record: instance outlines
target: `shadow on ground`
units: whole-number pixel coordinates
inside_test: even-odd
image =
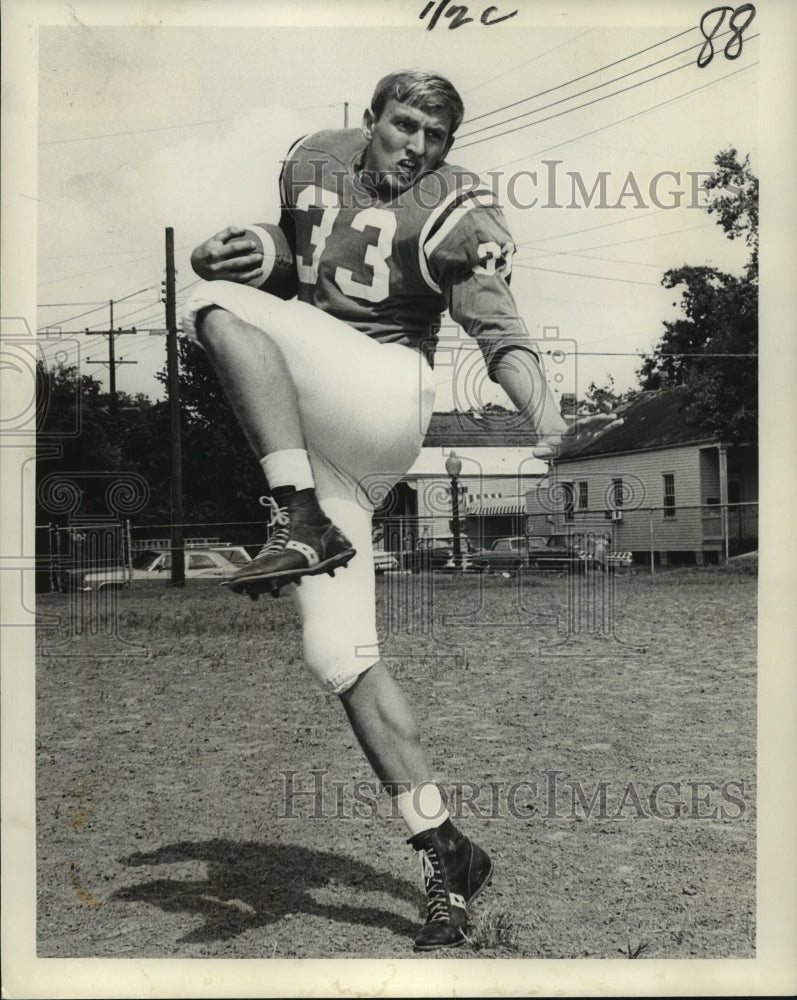
[[[315,915],[345,923],[384,928],[398,935],[415,936],[417,925],[396,912],[380,907],[353,903],[331,904],[321,902],[313,895],[320,890],[345,890],[342,894],[356,899],[360,893],[384,892],[417,908],[421,902],[418,887],[346,856],[284,844],[240,843],[223,840],[197,842],[185,842],[165,846],[149,853],[137,853],[120,859],[120,863],[132,867],[154,866],[199,861],[208,864],[207,878],[200,880],[157,878],[117,891],[112,898],[121,902],[143,902],[160,908],[165,912],[202,916],[204,923],[179,940],[186,942],[204,942],[228,939],[251,929],[277,922],[290,914]]]

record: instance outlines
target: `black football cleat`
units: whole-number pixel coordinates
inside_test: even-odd
[[[255,600],[260,593],[269,592],[275,597],[279,595],[279,589],[291,583],[300,584],[302,576],[326,573],[334,577],[334,570],[347,564],[356,553],[349,541],[323,512],[312,489],[291,492],[285,499],[282,505],[270,497],[261,498],[261,503],[272,506],[270,525],[274,530],[269,540],[254,559],[235,573],[226,583],[234,592],[245,594]]]
[[[493,868],[491,860],[485,851],[466,837],[448,819],[440,826],[415,836],[408,841],[421,854],[427,902],[427,920],[415,939],[414,951],[428,951],[459,946],[465,942],[468,923],[467,906],[490,882]]]

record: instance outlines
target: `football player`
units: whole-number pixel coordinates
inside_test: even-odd
[[[284,239],[296,259],[296,301],[271,295],[261,253],[242,227],[228,227],[195,249],[191,266],[204,281],[184,311],[183,330],[206,351],[266,477],[273,531],[259,555],[231,579],[232,590],[252,595],[288,585],[301,615],[305,660],[324,688],[338,695],[367,758],[406,823],[411,844],[422,856],[429,914],[414,943],[418,951],[457,946],[466,939],[467,905],[488,882],[493,868],[489,855],[453,825],[435,781],[409,704],[380,658],[376,634],[371,522],[375,499],[407,473],[420,451],[433,407],[436,330],[445,309],[479,345],[490,377],[502,386],[518,409],[533,413],[540,440],[554,446],[566,430],[508,286],[514,245],[493,191],[472,174],[445,162],[465,109],[451,82],[431,72],[402,71],[381,79],[359,129],[326,131],[301,139],[288,151],[280,178],[282,211],[276,240]]]

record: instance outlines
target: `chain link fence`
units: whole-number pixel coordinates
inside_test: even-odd
[[[622,508],[608,510],[539,511],[502,519],[469,515],[455,523],[451,517],[424,517],[394,514],[374,517],[374,550],[393,554],[398,568],[404,570],[425,566],[439,568],[427,555],[453,547],[454,529],[458,527],[462,553],[472,553],[488,545],[495,537],[524,535],[536,543],[553,535],[564,535],[573,546],[588,549],[605,542],[612,554],[631,554],[630,565],[655,571],[666,566],[720,564],[735,556],[758,549],[758,502]],[[146,551],[158,552],[171,550],[171,524],[135,525],[128,519],[96,519],[75,516],[65,525],[36,525],[36,588],[38,592],[65,591],[87,571],[123,569],[130,572],[137,554]],[[184,550],[243,546],[253,557],[266,540],[266,520],[184,524]]]

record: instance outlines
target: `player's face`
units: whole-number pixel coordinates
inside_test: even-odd
[[[435,168],[448,152],[453,140],[450,134],[450,119],[446,114],[428,114],[419,109],[391,98],[377,120],[370,110],[366,110],[363,122],[363,132],[369,143],[363,168],[363,172],[371,184],[379,190],[396,195],[409,188],[421,173]]]

